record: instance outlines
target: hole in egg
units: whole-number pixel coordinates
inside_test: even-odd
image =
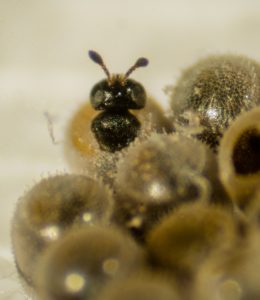
[[[237,174],[244,175],[248,175],[256,173],[260,171],[260,132],[255,128],[250,128],[243,132],[236,143],[234,149],[232,158],[235,170]]]

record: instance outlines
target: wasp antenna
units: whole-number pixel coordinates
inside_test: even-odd
[[[92,50],[89,50],[88,52],[90,59],[101,66],[108,78],[109,81],[110,79],[110,74],[106,66],[103,61],[102,57],[96,52]]]
[[[149,60],[146,58],[142,57],[140,58],[136,61],[136,62],[125,74],[125,79],[129,77],[129,76],[136,68],[143,67],[147,66],[149,64]]]

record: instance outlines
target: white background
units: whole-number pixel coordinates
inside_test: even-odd
[[[10,239],[10,222],[16,202],[22,194],[43,176],[67,169],[62,152],[62,142],[58,147],[52,144],[43,113],[47,111],[52,115],[54,131],[57,140],[62,140],[67,119],[80,104],[87,100],[90,89],[94,83],[104,77],[102,70],[87,58],[87,50],[92,49],[97,50],[103,57],[111,72],[125,72],[139,56],[146,56],[150,61],[149,68],[137,70],[133,77],[142,82],[147,91],[167,107],[167,99],[163,91],[164,86],[174,83],[183,69],[202,57],[212,53],[223,53],[228,52],[244,54],[260,61],[260,0],[220,0],[216,1],[202,0],[195,1],[145,0],[27,0],[0,0],[0,135],[1,139],[0,150],[0,223],[0,256],[12,262]],[[0,299],[7,299],[6,283],[3,270],[0,274]],[[26,299],[19,292],[8,299]]]

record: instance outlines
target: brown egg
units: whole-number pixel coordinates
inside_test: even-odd
[[[260,104],[260,68],[258,63],[253,60],[243,56],[235,55],[221,55],[217,56],[210,56],[198,62],[185,70],[174,88],[170,89],[170,97],[171,105],[175,120],[181,123],[189,122],[185,118],[185,112],[192,112],[197,116],[202,127],[201,132],[196,134],[197,138],[203,141],[216,150],[223,134],[232,121],[242,112]]]
[[[200,269],[196,282],[196,299],[205,300],[209,299],[232,300],[258,300],[260,296],[259,280],[260,280],[259,272],[260,262],[260,248],[259,229],[251,231],[246,240],[236,244],[235,247],[224,256],[216,258],[217,263],[211,260],[210,262],[206,264]]]
[[[194,203],[181,206],[175,211],[163,219],[161,223],[154,228],[149,234],[147,240],[148,251],[152,261],[160,268],[163,268],[178,275],[179,278],[193,279],[194,276],[198,271],[202,264],[216,255],[217,257],[222,256],[233,247],[237,237],[236,227],[232,215],[224,209],[218,207],[205,205],[201,203]]]
[[[36,281],[36,290],[41,299],[55,300],[94,299],[94,296],[99,293],[106,283],[112,280],[119,280],[142,268],[143,258],[143,252],[135,243],[132,239],[121,233],[117,228],[107,227],[94,226],[73,229],[56,243],[46,251],[37,270]]]
[[[12,236],[13,248],[17,269],[23,280],[30,286],[34,286],[34,270],[43,252],[52,244],[62,237],[65,232],[72,227],[76,227],[100,223],[107,224],[112,208],[113,202],[112,197],[110,192],[103,184],[83,175],[58,175],[44,179],[37,184],[23,196],[19,199],[12,222]]]
[[[106,286],[101,292],[101,293],[97,298],[97,300],[122,300],[120,299],[129,300],[179,300],[180,298],[176,291],[176,289],[172,283],[164,276],[157,275],[153,274],[135,274],[134,275],[122,280],[113,281]]]
[[[216,158],[207,146],[194,138],[190,138],[180,134],[174,133],[169,135],[163,134],[153,134],[144,141],[137,141],[131,145],[118,162],[114,185],[115,197],[115,204],[112,220],[121,226],[129,230],[138,238],[142,240],[148,231],[165,215],[178,206],[189,202],[200,201],[210,203],[229,203],[229,200],[217,177]]]

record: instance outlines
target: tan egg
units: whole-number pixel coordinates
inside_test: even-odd
[[[64,233],[73,226],[77,227],[85,225],[89,226],[98,223],[103,223],[107,225],[113,204],[113,200],[110,191],[101,183],[83,175],[58,175],[44,179],[37,184],[23,196],[18,201],[12,223],[12,241],[15,260],[18,272],[26,283],[30,286],[34,287],[34,270],[43,252],[52,244],[62,237]]]
[[[101,292],[97,299],[98,300],[122,300],[120,299],[129,300],[179,300],[180,298],[176,291],[176,287],[165,277],[159,275],[153,274],[136,274],[126,279],[121,280],[113,281],[106,286]]]
[[[174,133],[169,135],[163,134],[152,134],[146,141],[138,141],[131,145],[118,162],[114,185],[115,195],[115,204],[112,220],[121,226],[129,230],[139,239],[143,240],[147,232],[165,215],[180,205],[190,202],[199,201],[210,203],[229,203],[229,200],[217,177],[216,162],[216,158],[207,146],[198,140],[180,134]]]
[[[239,300],[248,300],[246,299],[255,300],[260,299],[260,278],[259,274],[260,262],[260,247],[259,228],[251,232],[246,244],[243,247],[235,249],[233,254],[235,258],[234,260],[231,254],[230,261],[228,261],[225,267],[229,275],[237,281],[241,288],[241,292],[242,296]]]
[[[193,295],[195,299],[200,300],[209,300],[207,299],[216,300],[242,300],[243,288],[240,282],[233,276],[226,271],[224,265],[218,264],[213,258],[212,260],[203,265],[199,270],[197,275],[195,281],[193,289]],[[228,255],[232,256],[232,250]],[[218,263],[221,259],[217,259]]]
[[[244,209],[249,203],[251,198],[259,187],[260,185],[260,107],[257,107],[248,112],[245,112],[234,121],[224,135],[220,145],[218,158],[219,164],[220,178],[231,198],[240,208]]]
[[[250,226],[250,228],[260,228],[260,187],[259,187],[250,199],[248,204],[243,211],[246,219]]]
[[[152,260],[159,268],[163,268],[178,275],[180,279],[192,280],[202,265],[208,260],[215,256],[219,257],[231,249],[236,241],[237,235],[235,223],[232,214],[220,207],[205,205],[201,203],[194,203],[181,206],[175,211],[163,219],[162,222],[153,229],[148,236],[147,241],[148,252]]]
[[[256,300],[260,298],[260,288],[259,284],[260,280],[259,272],[260,262],[260,247],[259,230],[255,230],[250,232],[247,238],[241,242],[236,244],[236,246],[224,256],[224,260],[221,256],[215,261],[210,261],[210,263],[205,265],[199,273],[196,283],[196,299],[204,300],[208,299],[225,300],[249,300]]]
[[[202,59],[192,66],[186,69],[177,83],[175,87],[169,89],[171,105],[175,120],[183,124],[188,121],[185,117],[185,112],[193,112],[198,118],[202,129],[200,133],[195,134],[195,136],[206,143],[216,151],[220,140],[223,134],[232,121],[242,112],[251,109],[260,103],[260,68],[257,62],[244,56],[227,54],[227,55],[210,56]]]
[[[127,277],[133,272],[142,268],[143,260],[143,252],[135,243],[132,239],[115,228],[107,227],[94,226],[92,227],[86,227],[72,230],[46,251],[37,270],[36,289],[40,299],[56,300],[93,299],[95,295],[99,293],[106,283],[112,280],[118,280]]]

